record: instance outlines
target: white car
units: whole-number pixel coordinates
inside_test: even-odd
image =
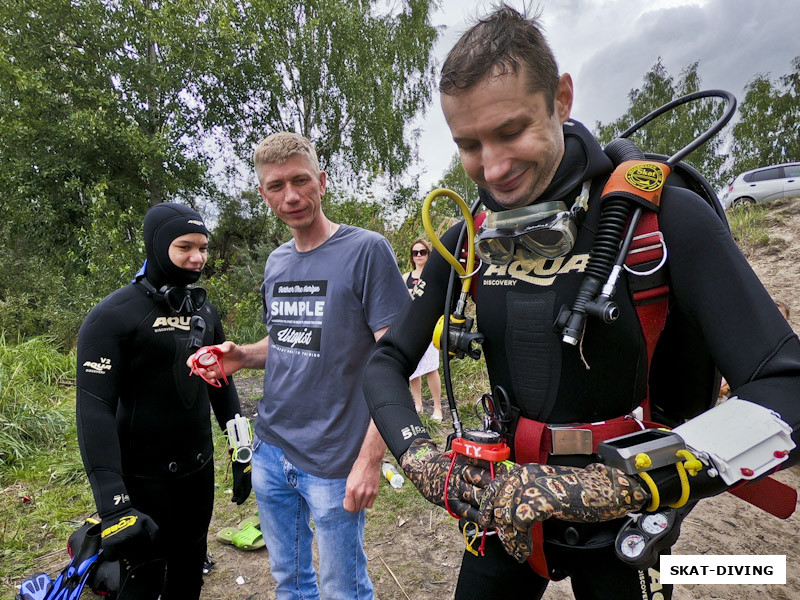
[[[787,163],[779,165],[761,168],[745,172],[736,177],[720,200],[724,208],[774,200],[787,197],[800,197],[800,163]]]

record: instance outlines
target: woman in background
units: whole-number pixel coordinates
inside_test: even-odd
[[[438,371],[439,365],[439,352],[431,342],[416,369],[409,379],[409,384],[417,412],[422,413],[424,409],[422,403],[422,374],[426,375],[427,380],[434,404],[432,419],[438,421],[442,421],[441,392],[441,379]],[[413,298],[413,291],[420,277],[431,251],[430,244],[425,240],[418,238],[411,244],[410,259],[412,267],[411,271],[403,274],[403,278],[406,282],[408,288]]]

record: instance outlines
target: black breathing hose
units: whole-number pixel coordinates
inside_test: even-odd
[[[455,437],[462,437],[462,426],[458,414],[457,405],[453,388],[450,366],[450,319],[452,311],[455,288],[456,273],[455,269],[451,269],[445,299],[443,329],[440,342],[443,366],[443,372],[448,405],[452,418]],[[454,257],[458,260],[462,254],[462,250],[467,233],[466,221],[459,232]],[[473,219],[482,201],[476,200],[470,210],[470,214]]]
[[[637,205],[631,216],[632,204],[624,198],[611,197],[602,208],[595,240],[581,285],[578,291],[571,311],[560,315],[555,325],[561,329],[562,341],[576,346],[582,337],[587,315],[598,317],[605,323],[613,322],[618,316],[617,306],[607,300],[599,303],[597,299],[614,266],[623,263],[643,208]],[[605,151],[616,165],[628,160],[642,160],[647,157],[635,144],[626,138],[657,117],[680,105],[703,98],[714,97],[723,99],[726,103],[722,115],[704,132],[680,150],[664,161],[671,169],[692,152],[718,132],[733,116],[736,106],[735,97],[729,92],[722,90],[709,90],[695,92],[676,99],[660,107],[634,124],[606,146]],[[629,233],[623,245],[622,239],[627,227]]]
[[[626,229],[632,207],[629,201],[622,198],[611,198],[602,208],[594,244],[584,274],[584,278],[578,291],[571,312],[562,329],[562,340],[574,346],[581,339],[587,314],[591,314],[600,318],[605,322],[610,322],[616,319],[615,306],[598,305],[594,302],[608,278],[619,254],[621,241]],[[605,150],[615,165],[628,160],[644,159],[644,153],[630,140],[619,138],[609,143]]]

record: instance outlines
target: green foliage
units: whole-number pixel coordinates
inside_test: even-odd
[[[38,558],[48,550],[59,549],[55,567],[62,568],[66,555],[62,554],[65,540],[77,524],[77,520],[94,512],[93,502],[78,450],[75,422],[74,384],[75,352],[60,353],[48,337],[31,338],[25,341],[12,342],[0,334],[0,522],[0,583],[9,584],[9,577],[17,581],[34,572]]]
[[[75,354],[60,354],[47,337],[36,337],[12,345],[0,334],[0,480],[7,481],[7,468],[11,466],[24,466],[41,452],[41,448],[54,446],[63,449],[64,434],[74,420],[73,409],[66,400],[75,392],[66,387],[74,378]]]
[[[419,197],[415,191],[408,190],[405,197],[407,201],[401,210],[408,215],[399,228],[390,231],[385,234],[395,250],[401,271],[405,272],[413,266],[410,262],[409,251],[413,241],[418,238],[427,239],[431,238],[424,229],[422,214],[424,197]],[[447,171],[435,187],[450,189],[460,195],[470,209],[478,196],[478,187],[467,177],[459,158],[455,154]],[[443,195],[434,199],[430,208],[430,220],[437,237],[441,236],[453,225],[463,219],[463,214],[455,202]]]
[[[467,205],[471,207],[478,198],[478,186],[469,178],[464,169],[458,154],[453,156],[447,170],[439,183],[439,187],[450,189],[458,193],[465,201]],[[454,212],[454,216],[461,216]]]
[[[267,253],[289,236],[276,219],[268,219],[255,194],[223,194],[208,177],[209,166],[221,149],[237,149],[239,162],[250,163],[253,142],[278,129],[299,131],[316,142],[322,162],[330,169],[371,178],[384,172],[392,178],[402,173],[415,156],[414,134],[404,127],[429,102],[433,76],[432,45],[438,33],[429,23],[432,0],[407,0],[388,9],[376,0],[352,3],[341,0],[210,0],[122,2],[107,0],[9,0],[0,5],[0,185],[0,211],[5,217],[0,223],[0,316],[10,333],[28,335],[54,332],[61,345],[70,345],[87,310],[103,296],[127,281],[141,263],[140,222],[149,205],[172,199],[210,208],[205,216],[221,215],[211,243],[219,262],[209,275],[225,274],[238,288],[244,273],[260,272]]]
[[[740,108],[740,121],[733,127],[734,140],[731,152],[733,156],[733,176],[745,171],[764,166],[786,162],[800,160],[800,55],[792,61],[792,71],[774,82],[766,75],[758,75],[745,87],[745,96]]]
[[[659,57],[656,63],[644,77],[642,87],[628,92],[629,108],[623,116],[609,124],[596,123],[598,140],[604,145],[655,109],[677,98],[701,90],[697,62],[686,67],[677,82],[669,73]],[[701,134],[721,115],[723,107],[720,101],[712,99],[702,99],[678,107],[649,123],[630,137],[645,152],[671,156],[690,143]],[[725,135],[719,134],[694,151],[686,160],[697,168],[709,181],[713,187],[720,187],[725,181],[721,171],[725,157],[719,154]]]
[[[370,177],[384,172],[394,177],[404,171],[413,156],[412,135],[405,126],[430,99],[434,70],[431,51],[438,34],[430,24],[431,0],[406,0],[386,8],[376,1],[320,0],[256,0],[249,2],[232,1],[239,14],[230,16],[229,38],[216,46],[233,68],[226,73],[225,87],[231,97],[206,103],[210,118],[220,121],[230,109],[245,117],[232,125],[231,137],[243,159],[248,160],[253,145],[267,133],[284,130],[299,132],[314,142],[324,168],[332,174]]]

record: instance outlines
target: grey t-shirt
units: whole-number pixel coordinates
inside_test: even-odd
[[[374,332],[390,324],[393,318],[410,299],[388,242],[381,234],[342,224],[332,237],[310,252],[297,252],[293,239],[272,252],[267,261],[262,292],[264,300],[264,321],[269,332],[269,350],[265,371],[264,396],[258,404],[256,431],[259,438],[282,449],[288,460],[304,471],[322,478],[341,478],[347,476],[359,452],[370,418],[362,388],[362,371],[374,344]]]

